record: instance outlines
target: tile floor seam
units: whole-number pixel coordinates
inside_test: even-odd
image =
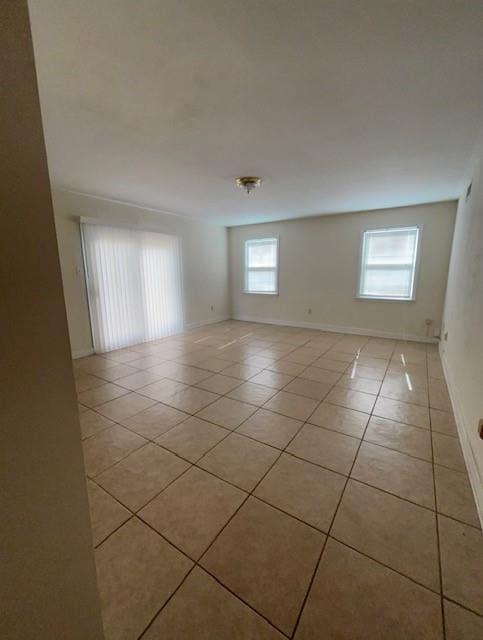
[[[359,549],[351,545],[337,537],[332,534],[326,536],[327,537],[365,557],[375,563],[380,565],[419,586],[439,597],[441,596],[441,593],[401,571],[401,570],[395,568],[370,555],[366,552]]]
[[[395,452],[413,459],[416,460],[427,463],[431,465],[433,461],[431,461],[426,458],[422,458],[418,456],[388,446],[383,444],[366,439],[363,439],[363,442]],[[399,423],[402,424],[404,423]]]
[[[433,514],[437,514],[436,509],[433,509],[427,506],[409,499],[387,490],[371,484],[367,482],[351,476],[350,475],[348,479],[355,483],[363,485],[369,488],[374,489],[389,496],[395,497],[404,502],[428,511]]]
[[[173,479],[154,496],[147,501],[143,506],[141,506],[137,512],[132,511],[131,509],[108,491],[101,485],[96,480],[97,477],[120,462],[127,459],[134,451],[112,465],[93,478],[88,478],[93,481],[105,491],[119,502],[134,515],[137,516],[138,512],[143,509],[154,500],[172,484],[186,473],[193,467],[195,467],[227,483],[239,490],[246,491],[226,480],[207,470],[197,466],[197,462],[203,458],[208,453],[232,434],[234,432],[226,429],[227,433],[224,437],[209,448],[194,462],[174,452],[155,441],[149,441],[162,450],[175,456],[184,462],[188,462],[189,467],[186,469],[178,476]],[[172,427],[164,433],[167,433],[184,422],[184,421]],[[141,445],[141,447],[147,445]]]
[[[249,434],[238,432],[238,429],[244,426],[245,422],[250,418],[254,416],[256,412],[251,416],[250,415],[248,419],[241,424],[235,429],[231,432],[255,442],[271,448],[275,450],[280,452],[284,452],[284,449],[281,448],[267,442],[259,440],[253,436]],[[276,415],[281,415],[280,413]],[[264,410],[267,411],[269,410]]]
[[[398,424],[416,429],[417,429],[421,432],[428,434],[430,434],[430,429],[416,425],[411,424],[402,422],[394,419],[392,418],[385,418],[384,416],[380,416],[376,414],[371,414],[371,418],[375,418],[385,420],[389,422],[395,422]],[[412,405],[414,403],[407,403],[407,402],[404,404],[410,404]],[[418,405],[413,405],[416,406],[420,406]],[[389,398],[387,399],[391,399],[393,398]]]
[[[136,515],[131,512],[128,518],[120,524],[117,526],[107,535],[100,541],[97,544],[93,544],[93,547],[94,551],[97,549],[107,540],[121,528],[131,520]],[[113,496],[106,491],[111,498],[115,499],[114,496]],[[101,485],[97,485],[98,487]]]
[[[218,400],[222,397],[225,397],[234,390],[246,382],[250,381],[254,377],[258,375],[257,373],[245,380],[241,380],[239,385],[233,389],[223,394],[215,394],[221,397],[216,399],[212,402],[198,410],[194,413],[185,412],[192,416],[193,416],[200,411],[206,408]],[[167,406],[171,408],[176,408],[164,402],[160,401],[145,395],[141,393],[142,389],[154,383],[148,383],[135,390],[127,390],[126,396],[129,392],[133,393],[137,393],[142,396],[153,400],[157,403],[165,404]],[[103,415],[96,409],[106,404],[112,400],[109,400],[93,407],[90,409],[96,411],[99,415]],[[163,376],[156,382],[160,382],[163,380],[169,380],[173,382],[180,382],[179,380],[175,380],[167,376]],[[189,388],[194,388],[199,389],[203,391],[207,391],[195,385],[199,383],[190,384],[182,383],[180,384],[185,384]],[[284,386],[279,389],[276,389],[275,394],[287,386],[293,380],[291,380],[284,385]],[[134,417],[146,409],[143,409],[129,417],[130,418]],[[165,400],[168,400],[180,392],[175,392]],[[113,382],[105,381],[105,384],[116,384]],[[167,359],[166,362],[175,362],[177,361]],[[261,385],[266,387],[272,389],[275,387],[270,387],[267,385]],[[139,371],[149,371],[149,367],[148,369],[143,369]],[[261,368],[262,371],[267,370],[266,367]],[[120,387],[124,389],[126,388],[119,385],[115,385]],[[294,376],[293,379],[294,379],[299,376]],[[182,365],[185,366],[192,366],[190,365]],[[215,392],[209,392],[212,393],[217,393]],[[177,409],[181,412],[182,410]],[[217,375],[216,373],[212,375]],[[230,377],[229,375],[225,377]],[[157,365],[153,365],[156,367]],[[209,377],[211,376],[207,376],[207,378]],[[232,363],[235,364],[237,363]],[[232,378],[235,379],[237,378]],[[293,394],[296,395],[298,394]],[[123,426],[125,425],[120,425]]]
[[[442,600],[446,600],[458,606],[459,607],[483,620],[483,614],[471,608],[464,604],[459,602],[450,596],[446,595],[444,595]]]
[[[437,548],[440,592],[441,619],[442,621],[442,632],[444,640],[446,640],[446,626],[444,602],[444,594],[443,573],[440,536],[439,516],[439,509],[437,493],[435,472],[434,447],[432,431],[432,422],[431,411],[429,411],[429,418],[430,440],[432,463],[432,476],[436,514],[435,521]],[[429,374],[428,359],[426,355],[426,372],[428,380],[428,388],[427,392],[428,396],[428,404],[430,403],[429,384]]]
[[[324,541],[320,555],[313,573],[313,575],[308,588],[303,602],[300,609],[298,616],[296,625],[293,630],[292,637],[297,632],[298,625],[303,613],[307,599],[311,591],[312,585],[323,555],[325,550],[328,538],[332,537],[332,539],[337,540],[337,538],[333,537],[330,533],[344,496],[349,480],[351,480],[383,492],[396,497],[402,500],[415,505],[419,506],[435,513],[436,521],[438,520],[437,515],[441,513],[439,509],[438,500],[437,502],[436,493],[435,467],[440,467],[448,469],[463,474],[464,472],[455,470],[451,467],[447,467],[446,465],[439,465],[435,463],[434,458],[433,446],[432,437],[431,438],[431,443],[432,459],[430,464],[432,465],[432,469],[433,489],[435,497],[435,509],[430,509],[430,508],[411,501],[396,494],[391,493],[369,484],[351,477],[352,472],[360,451],[363,442],[368,442],[376,446],[389,450],[395,451],[410,458],[417,459],[417,460],[428,461],[409,454],[375,442],[371,442],[365,439],[366,434],[370,418],[374,415],[373,413],[374,407],[369,415],[369,419],[364,430],[363,434],[361,438],[354,438],[359,440],[359,444],[355,455],[348,475],[343,474],[327,468],[315,463],[307,461],[305,459],[285,451],[292,441],[300,432],[307,424],[311,424],[309,421],[313,414],[319,407],[324,401],[328,394],[337,386],[341,376],[346,374],[349,367],[349,364],[348,364],[343,374],[335,381],[331,382],[327,392],[321,399],[317,399],[317,404],[310,415],[306,420],[301,421],[301,424],[296,432],[285,446],[285,447],[281,449],[272,445],[260,441],[254,438],[247,434],[237,433],[238,429],[240,429],[243,425],[251,416],[242,421],[238,426],[231,430],[227,430],[227,433],[222,440],[218,442],[209,449],[194,463],[165,448],[154,440],[141,436],[146,441],[133,451],[131,451],[125,456],[119,460],[118,460],[109,467],[114,466],[133,454],[146,444],[151,443],[155,444],[162,449],[167,451],[176,456],[182,460],[186,460],[189,465],[181,474],[174,479],[167,485],[155,496],[149,500],[147,504],[148,504],[166,490],[171,484],[177,480],[194,467],[199,468],[196,463],[210,451],[214,448],[221,442],[227,438],[230,434],[235,433],[238,435],[263,444],[270,447],[280,453],[255,485],[250,492],[247,492],[247,495],[237,510],[227,522],[217,535],[208,546],[200,558],[201,559],[206,553],[221,533],[250,497],[252,497],[257,500],[286,515],[286,516],[298,521],[316,531],[321,533],[326,534],[323,530],[313,526],[306,522],[300,518],[291,514],[276,506],[271,504],[267,501],[254,495],[253,494],[259,485],[270,472],[278,461],[281,459],[282,454],[290,455],[307,463],[318,467],[324,469],[326,469],[332,473],[335,473],[345,478],[344,488],[343,489],[331,522],[327,536]],[[240,380],[239,384],[223,394],[216,394],[218,397],[207,405],[201,409],[194,413],[183,411],[188,415],[185,419],[179,423],[170,427],[170,429],[163,433],[167,433],[187,420],[191,417],[196,416],[196,413],[198,413],[207,407],[211,406],[212,404],[225,397],[237,389],[245,383],[250,381],[254,377],[258,375],[258,372],[252,376],[246,379],[236,379]],[[443,622],[444,626],[444,612],[443,601],[444,599],[448,600],[477,615],[481,618],[481,615],[473,611],[469,608],[450,598],[444,596],[442,585],[441,557],[439,541],[439,527],[437,522],[438,534],[438,557],[440,577],[440,585],[441,591],[440,595],[441,599]],[[383,383],[387,376],[390,371],[390,367],[393,360],[394,353],[397,346],[397,342],[395,342],[389,358],[379,358],[387,363],[384,370],[384,375],[380,384],[381,386],[377,394],[368,394],[370,395],[374,395],[376,399],[380,397],[385,397],[381,390]],[[261,385],[274,390],[274,395],[280,392],[293,381],[299,379],[307,380],[302,377],[303,372],[308,368],[314,366],[318,366],[311,363],[304,364],[304,368],[300,371],[294,376],[291,376],[291,380],[283,386],[279,388],[270,387],[267,385]],[[294,346],[291,350],[276,358],[273,358],[273,361],[271,365],[267,365],[263,367],[258,367],[262,370],[260,371],[271,370],[267,368],[274,365],[272,364],[275,362],[283,361],[288,354],[298,349],[303,347],[308,344],[312,340],[309,337],[306,341],[301,344]],[[128,509],[128,510],[132,515],[124,522],[100,542],[95,546],[97,547],[104,543],[106,539],[130,520],[134,517],[139,519],[141,522],[145,522],[140,516]],[[337,345],[344,340],[344,336],[341,335],[332,345],[323,351],[317,358],[318,359],[332,350],[336,350]],[[403,573],[398,571],[387,565],[386,565],[378,560],[370,558],[378,564],[387,568],[394,572],[398,573],[406,578],[419,585],[421,584]],[[193,566],[178,587],[173,593],[165,604],[161,609],[161,611],[174,594],[180,587],[183,582],[184,582],[195,566],[200,566],[197,561],[193,561],[190,557],[190,561],[194,562]],[[446,517],[457,522],[474,528],[479,529],[479,528],[473,525],[469,525],[465,522],[451,516],[446,516],[445,514],[441,514]],[[426,373],[426,377],[427,381],[430,378],[428,370],[428,356],[430,352],[426,350],[425,365]],[[414,426],[424,431],[429,431],[431,437],[433,432],[440,433],[435,429],[433,429],[431,418],[430,421],[430,429],[424,429],[415,425]],[[179,548],[152,527],[150,527],[159,535],[166,540],[173,546],[179,550],[184,555],[189,558],[187,554],[178,549]],[[226,369],[235,364],[237,364],[240,366],[244,366],[244,361],[237,360],[236,362],[230,361],[228,363]],[[103,380],[103,384],[112,384],[116,385],[116,381],[105,381],[94,373],[88,374],[98,378],[99,380]],[[359,355],[364,347],[370,344],[370,339],[366,338],[363,344],[359,349]],[[126,429],[137,435],[139,435],[134,431],[116,421],[112,421],[113,423]],[[92,411],[100,415],[104,415],[99,412],[95,410],[99,407],[107,403],[102,403],[96,407],[87,407]],[[98,486],[100,486],[102,490],[111,495],[106,489],[97,483],[95,479],[98,476],[94,476],[91,480],[93,482]],[[254,412],[250,415],[261,409],[268,410],[264,407],[266,403],[262,405],[251,405],[256,407]],[[217,375],[223,375],[221,371],[217,372],[210,371],[210,375],[207,376],[207,378]],[[429,395],[429,385],[426,391],[428,398],[428,410],[435,408],[430,406]],[[195,386],[199,383],[195,383],[193,384],[187,385],[187,388],[194,388],[198,389],[203,390],[202,388]],[[308,396],[302,396],[299,394],[288,391],[284,392],[289,393],[298,397],[305,398]],[[238,489],[237,485],[229,482],[223,478],[220,479],[223,481]],[[289,636],[280,630],[268,620],[269,624],[274,628],[275,628],[282,633],[287,637]],[[182,364],[184,366],[202,369],[201,367],[197,367],[196,364],[191,365],[189,364]],[[414,404],[403,400],[396,399],[388,397],[389,399],[393,399],[406,404]],[[284,413],[279,412],[267,409],[273,413],[287,417]],[[312,425],[316,427],[336,432],[337,431],[326,427],[319,427],[319,425]],[[369,558],[371,557],[357,549],[353,549],[358,553]],[[267,619],[247,603],[245,603],[254,611],[259,615],[267,620]],[[281,340],[276,340],[271,342],[274,344],[278,344],[284,342]],[[133,393],[139,393],[139,395],[144,395],[137,390],[127,390]],[[203,469],[205,472],[218,478],[219,476]],[[245,601],[236,594],[233,594],[236,598],[242,602]],[[352,549],[352,547],[341,541],[337,541],[347,547]],[[161,402],[159,403],[169,408],[175,408],[170,405],[165,405]],[[130,418],[133,417],[139,413],[142,413],[143,409],[141,411],[128,417]],[[423,585],[422,586],[426,589],[434,593],[434,591]],[[211,576],[220,584],[222,584],[215,576]],[[211,575],[209,571],[202,567],[203,571],[204,571]],[[270,349],[268,347],[260,350],[260,352]],[[457,435],[450,434],[451,436],[457,439]],[[222,586],[232,593],[230,589],[229,589],[224,585]],[[144,636],[146,629],[140,634]],[[118,502],[120,502],[113,495],[112,497]],[[173,362],[177,362],[173,359],[167,361]],[[169,379],[167,376],[160,379]],[[147,505],[143,505],[140,509],[141,510]],[[138,371],[146,371],[146,369],[141,369]],[[338,405],[334,404],[334,406],[338,406],[342,407],[342,405]],[[303,363],[297,363],[294,361],[295,364],[301,364]],[[203,371],[208,371],[210,370],[203,369]],[[206,356],[209,357],[217,357],[216,356]],[[87,440],[92,436],[84,439]],[[142,351],[138,352],[138,353],[142,354]],[[121,384],[116,386],[120,386],[123,388]],[[157,613],[153,620],[157,617]],[[158,404],[159,400],[155,402]],[[423,406],[421,405],[414,405],[417,406]],[[401,424],[407,424],[405,423],[398,423]],[[141,354],[140,357],[144,357]],[[288,362],[292,362],[289,359]],[[435,380],[439,380],[436,377]],[[261,384],[260,382],[255,384]],[[248,402],[247,404],[253,404]],[[449,435],[448,433],[443,435]],[[161,436],[157,436],[158,439]],[[369,356],[372,357],[377,357],[375,356]],[[123,363],[117,363],[120,364],[125,364]],[[368,393],[366,392],[360,392],[363,393]],[[273,373],[277,373],[276,371]],[[154,400],[153,398],[150,399]],[[210,423],[213,424],[217,423]]]
[[[270,467],[267,471],[260,479],[257,483],[255,487],[249,492],[229,480],[218,475],[212,471],[206,469],[202,467],[197,464],[202,458],[224,440],[229,436],[226,436],[219,442],[214,445],[208,450],[192,465],[197,467],[196,468],[206,472],[218,479],[222,480],[233,487],[246,493],[250,494],[255,491],[258,486],[271,469],[277,462],[283,454],[293,455],[286,451],[285,452],[285,448],[289,446],[292,441],[306,424],[302,422],[302,423],[298,429],[294,434],[283,450],[278,448],[261,442],[247,435],[240,433],[235,434],[241,437],[246,438],[263,445],[271,448],[278,452],[279,454],[277,458]],[[315,465],[328,471],[332,471],[321,466],[319,465]],[[240,424],[240,427],[251,417],[250,415],[244,422]],[[236,429],[228,434],[236,433]],[[299,458],[305,462],[309,461]],[[275,508],[274,505],[269,505]]]
[[[230,436],[234,432],[227,430],[227,434],[220,440],[213,445],[208,449],[194,462],[182,457],[181,455],[175,453],[158,443],[154,443],[164,451],[166,451],[189,463],[190,467],[183,472],[180,476],[176,477],[170,484],[176,481],[190,469],[194,467],[209,474],[214,477],[223,481],[237,489],[246,492],[245,490],[222,478],[221,478],[212,472],[198,466],[197,464],[202,458]],[[169,485],[167,485],[157,494],[139,509],[143,509],[167,489]]]
[[[127,458],[138,451],[150,442],[146,441],[128,452],[120,458],[94,475],[89,475],[86,471],[86,478],[93,481],[99,476]],[[123,428],[123,425],[117,424],[110,426],[98,433],[101,433],[114,426],[119,426]],[[134,433],[133,431],[129,433]],[[138,433],[134,435],[139,435]],[[85,439],[89,440],[90,438]]]
[[[219,537],[236,515],[251,497],[256,498],[253,493],[259,485],[268,474],[280,458],[283,452],[281,451],[279,455],[268,468],[250,492],[246,492],[247,494],[243,501],[230,517],[224,525],[206,548],[201,556],[193,563],[195,563],[187,575],[193,570],[194,566],[198,566],[214,578],[220,584],[238,598],[242,602],[249,607],[268,622],[269,622],[271,626],[288,638],[290,637],[266,617],[237,594],[233,592],[222,582],[215,576],[210,573],[204,566],[200,564],[203,558]],[[186,579],[186,575],[184,579],[168,600],[158,611],[149,624],[143,631],[139,639],[140,640],[142,636],[151,625],[180,587]],[[294,435],[292,439],[294,438],[303,426],[303,423]],[[158,531],[158,535],[162,535]],[[183,552],[185,556],[188,554]],[[171,542],[165,538],[171,544]],[[211,474],[217,476],[215,474]]]
[[[183,383],[168,376],[163,376],[156,382],[161,382],[161,381],[166,379],[175,382],[179,382],[182,384],[186,384],[187,388],[188,387],[200,388],[196,386],[198,383],[189,384]],[[311,366],[314,366],[309,364],[309,365],[304,366],[303,370],[298,374],[295,376],[288,382],[282,387],[278,389],[275,388],[277,392],[283,390],[291,382],[298,377],[300,377],[300,374],[304,372],[305,370]],[[128,394],[129,393],[138,393],[138,394],[148,398],[150,397],[145,395],[141,393],[141,390],[146,387],[149,386],[154,383],[148,383],[137,389],[133,390],[131,390],[127,389]],[[242,380],[240,384],[238,386],[224,394],[216,394],[222,396],[220,397],[225,397],[225,396],[236,388],[238,388],[242,384],[250,380],[254,377],[258,375],[258,373],[257,373],[245,380]],[[121,385],[116,385],[116,381],[104,381],[104,384],[114,384],[115,386],[119,386],[123,389],[126,389],[126,388]],[[108,402],[112,402],[110,400],[103,403],[101,403],[95,407],[92,407],[92,410],[96,410],[97,408],[102,406]],[[159,365],[153,365],[155,366],[145,369],[140,369],[139,372],[146,371],[150,372],[149,371],[150,369],[155,367]],[[170,359],[168,359],[164,361],[166,362],[170,362],[178,364],[176,360]],[[144,410],[141,410],[135,414],[131,416],[129,416],[130,418],[135,416],[142,412]],[[266,367],[261,367],[262,372],[269,369]],[[160,402],[161,404],[165,404],[161,401],[155,400],[154,398],[150,398],[151,399],[156,401],[154,402]],[[335,383],[331,383],[331,388],[337,384],[336,381]],[[329,391],[325,394],[324,398],[327,396],[331,389],[329,389]],[[270,387],[267,385],[262,385],[272,389],[275,387]],[[171,397],[173,397],[177,393],[179,392],[175,392]],[[219,373],[213,373],[213,375],[219,375]],[[184,366],[195,366],[193,365],[181,365]],[[280,359],[274,361],[278,361],[284,358],[280,358]],[[127,377],[133,374],[127,374],[129,375],[124,377]],[[299,394],[295,394],[295,393],[292,395],[301,395]],[[216,400],[212,401],[216,403]],[[349,365],[348,364],[346,369],[347,369]],[[208,377],[206,378],[210,377],[212,376],[206,376]],[[170,405],[165,405],[168,406],[172,406]],[[196,415],[194,414],[189,414],[192,415]],[[228,376],[226,377],[230,377],[232,376]],[[205,406],[209,406],[211,405],[207,405]],[[99,413],[98,411],[95,412]],[[127,393],[126,394],[123,395],[127,395]],[[288,392],[291,393],[293,392]],[[301,396],[304,397],[306,396]],[[99,414],[102,415],[104,414]]]
[[[299,460],[315,466],[326,471],[328,471],[344,478],[347,479],[348,477],[346,474],[331,468],[325,466],[319,463],[308,460],[290,451],[283,450],[283,453]],[[303,426],[305,426],[310,423],[304,423]],[[313,426],[312,424],[308,426]],[[338,433],[337,431],[333,433]]]
[[[340,496],[329,526],[326,539],[315,567],[304,599],[297,618],[291,638],[294,638],[298,628],[310,593],[326,547],[327,541],[331,535],[331,531],[344,496],[348,484],[356,461],[361,447],[364,436],[367,430],[370,418],[367,422],[356,452],[354,457],[346,479]],[[394,354],[395,344],[391,354]],[[387,372],[388,363],[385,370]],[[357,354],[360,355],[360,349]],[[376,399],[379,397],[379,393]]]
[[[105,469],[94,477],[89,477],[89,479],[102,489],[123,506],[134,516],[139,517],[138,513],[154,500],[172,484],[187,473],[193,466],[199,469],[241,491],[248,494],[247,498],[245,500],[250,496],[250,493],[240,487],[208,470],[198,466],[197,464],[203,457],[231,435],[248,420],[252,416],[248,416],[235,430],[230,430],[226,429],[227,433],[221,440],[217,442],[208,449],[194,462],[182,457],[182,456],[168,449],[155,441],[150,441],[147,443],[142,445],[137,449],[129,453],[123,458],[117,461]],[[178,476],[172,480],[155,495],[146,502],[138,511],[134,511],[122,502],[98,482],[95,480],[103,473],[123,461],[150,442],[163,450],[174,455],[181,460],[191,465]],[[284,451],[270,445],[264,445],[269,446],[279,452],[280,454],[266,473],[268,473],[281,456]],[[298,430],[293,436],[286,446],[289,446],[290,443],[296,436],[303,427],[305,423],[302,423]],[[258,442],[260,442],[242,434],[236,434],[240,437],[245,437]],[[165,433],[167,433],[184,422],[184,421],[172,427]],[[266,474],[263,475],[259,482],[262,481]],[[254,492],[259,483],[258,484],[252,490]],[[95,546],[97,548],[101,543]]]
[[[166,407],[170,409],[174,409],[183,413],[185,413],[188,417],[175,425],[171,427],[165,432],[156,437],[156,439],[167,433],[184,422],[190,418],[194,417],[198,417],[196,415],[198,412],[203,410],[207,408],[219,400],[224,397],[228,394],[216,394],[220,396],[217,398],[212,402],[201,409],[198,410],[194,413],[189,413],[185,411],[180,410],[170,405],[168,405],[160,401],[156,401],[156,404],[155,404],[151,406],[156,406],[157,404],[161,404]],[[107,429],[113,426],[116,425],[128,430],[136,435],[145,439],[146,443],[137,448],[139,449],[140,448],[149,442],[153,442],[152,443],[157,445],[158,446],[162,446],[154,440],[147,438],[144,437],[146,436],[141,436],[140,434],[126,426],[109,418],[107,419],[111,420],[114,424],[114,425],[111,425],[105,428]],[[102,471],[98,474],[96,475],[100,475],[100,473],[103,473],[114,466],[119,462],[120,462],[126,458],[133,453],[135,451],[131,451],[122,458],[118,460],[108,467]],[[138,415],[142,413],[147,409],[145,408],[134,414],[124,419],[129,419],[134,418]],[[91,408],[91,410],[96,412],[97,414],[101,416],[106,417],[95,409],[96,408]],[[83,441],[85,441],[93,437],[98,434],[92,434],[92,435],[82,440]],[[215,426],[216,426],[220,427],[222,425],[218,425],[209,421],[206,420],[204,421],[209,422]],[[236,430],[235,429],[231,430],[229,430],[225,427],[221,427],[225,429],[231,433]],[[194,385],[188,385],[189,388],[194,387]],[[222,439],[223,441],[229,434]],[[167,449],[162,447],[165,450],[171,451]],[[184,460],[181,456],[177,456],[179,457]],[[103,432],[106,429],[102,429]],[[87,477],[91,478],[93,477],[89,476]],[[150,385],[145,385],[148,386]],[[143,396],[146,397],[148,396]],[[102,403],[105,404],[107,403]],[[101,406],[103,405],[98,405]],[[150,408],[149,406],[148,409]],[[237,426],[236,429],[238,428]]]
[[[310,426],[325,430],[334,433],[338,433],[344,436],[355,439],[356,440],[363,440],[357,436],[340,431],[330,427],[315,424],[312,422],[310,422],[310,418],[309,418],[306,423]],[[345,407],[341,407],[338,405],[332,405],[335,406],[339,406],[339,408],[345,409]],[[321,404],[324,404],[324,400],[323,400]],[[361,413],[366,413],[364,412],[358,412]],[[318,406],[317,409],[319,408]],[[365,414],[368,415],[370,414]]]
[[[214,478],[220,480],[229,485],[233,488],[248,494],[247,490],[243,489],[239,486],[228,480],[218,475],[211,471],[199,466],[195,463],[189,463],[191,464],[190,468],[184,471],[167,485],[157,494],[152,498],[136,512],[131,511],[123,502],[119,503],[124,507],[129,510],[132,515],[141,518],[138,513],[142,510],[168,488],[170,484],[174,483],[175,481],[179,479],[188,471],[193,467],[208,474]],[[269,502],[265,499],[257,495],[252,495],[253,498],[262,502],[266,504],[272,508],[281,512],[299,521],[303,524],[313,529],[318,532],[328,535],[326,531],[315,526],[309,523],[297,516],[293,514],[286,511],[280,507]],[[326,468],[319,465],[313,465],[328,472],[335,473],[340,476],[346,478],[344,475]],[[118,502],[120,502],[117,498],[107,491],[102,485],[97,485],[99,486]],[[312,465],[315,464],[298,457],[299,459],[308,464]],[[287,452],[278,450],[283,454],[292,455]],[[277,463],[281,456],[281,454],[274,463],[274,465]],[[370,485],[364,485],[373,488],[375,488]],[[358,481],[357,482],[361,484],[365,484]],[[387,494],[393,496],[395,494]],[[419,504],[414,506],[420,506]],[[272,470],[270,468],[268,471]],[[91,480],[94,482],[96,480]],[[250,497],[250,494],[247,496]]]
[[[258,487],[269,473],[281,457],[283,453],[283,449],[277,457],[260,478],[250,492],[247,492],[247,496],[234,513],[225,524],[208,546],[200,557],[198,562],[200,562],[219,537],[243,506],[251,497],[257,499],[254,493]],[[303,427],[305,423],[303,423],[289,441],[286,446],[288,446],[300,431]],[[286,637],[291,637],[284,632],[271,622],[271,625],[279,631]],[[227,589],[226,585],[217,578],[215,579]],[[237,596],[242,602],[246,602],[238,595]],[[204,568],[201,564],[200,566],[211,575],[211,573]],[[250,606],[253,610],[259,613],[255,608]],[[273,505],[269,506],[276,509]],[[323,546],[324,546],[326,541],[324,541]],[[261,614],[265,618],[263,614]]]
[[[111,491],[107,489],[99,483],[94,479],[90,479],[93,482],[106,493],[117,502],[123,506],[131,515],[131,517],[138,517],[139,519],[138,513],[146,506],[156,498],[166,489],[177,480],[186,474],[194,465],[190,463],[190,466],[173,479],[159,492],[152,498],[136,511],[134,511],[124,503],[119,500]],[[95,548],[99,547],[99,546],[116,531],[114,530],[101,542],[96,545]],[[120,528],[121,527],[117,527],[116,530]],[[123,526],[123,522],[120,526]]]
[[[252,495],[252,498],[259,501],[272,508],[282,513],[287,516],[296,520],[302,524],[309,527],[315,531],[323,534],[326,536],[328,535],[327,531],[316,526],[289,512],[278,506],[271,503],[266,499],[260,496],[256,495]]]

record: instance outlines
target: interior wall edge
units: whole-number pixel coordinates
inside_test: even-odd
[[[195,329],[201,327],[219,323],[219,322],[223,322],[232,319],[231,315],[225,315],[210,319],[204,320],[187,323],[185,323],[184,328],[185,331]]]
[[[296,327],[338,333],[344,333],[379,338],[383,338],[436,344],[439,342],[438,338],[423,336],[412,334],[406,334],[394,332],[389,332],[349,326],[335,325],[320,323],[313,323],[301,321],[278,320],[238,314],[234,314],[231,319],[235,320],[283,326]]]
[[[72,359],[77,359],[89,356],[94,354],[95,352],[93,348],[89,348],[91,349],[72,350]]]
[[[459,438],[468,473],[470,484],[472,488],[478,513],[482,527],[483,529],[483,478],[480,477],[479,468],[477,462],[477,455],[468,436],[469,429],[464,416],[463,403],[459,396],[457,384],[455,384],[443,349],[440,348],[440,355],[444,373],[452,405]]]
[[[230,315],[224,315],[211,319],[207,319],[194,322],[186,323],[184,324],[183,331],[187,331],[195,329],[201,327],[219,323],[232,319]],[[78,359],[92,355],[96,353],[92,347],[91,349],[75,350],[72,351],[72,359]]]
[[[0,107],[2,138],[0,154],[0,218],[2,222],[0,241],[1,340],[0,401],[1,444],[0,449],[1,522],[0,637],[12,640],[104,640],[92,538],[92,533],[78,411],[74,381],[48,170],[29,21],[29,8],[26,0],[0,3],[0,24],[2,96]]]
[[[440,333],[450,256],[456,213],[455,201],[434,204],[342,215],[324,216],[319,218],[242,226],[229,229],[230,267],[232,315],[268,319],[276,318],[284,322],[305,322],[323,325],[360,328],[366,333],[379,331],[398,336],[438,337]],[[385,300],[363,300],[358,295],[360,276],[361,250],[364,231],[377,228],[397,228],[417,225],[421,231],[419,260],[416,272],[416,298],[409,302],[389,302]],[[279,240],[278,296],[247,295],[244,291],[245,267],[244,245],[248,239],[276,236]]]
[[[184,321],[187,326],[197,322],[215,322],[231,313],[228,286],[228,232],[225,226],[197,222],[170,215],[85,194],[78,194],[54,188],[52,193],[65,299],[69,329],[72,358],[92,354],[92,341],[80,233],[80,218],[84,217],[109,226],[124,226],[178,236],[181,240]]]

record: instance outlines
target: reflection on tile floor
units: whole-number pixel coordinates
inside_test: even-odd
[[[294,638],[298,640],[407,639],[475,640],[483,634],[483,547],[479,522],[460,447],[437,346],[234,321],[228,321],[164,339],[74,361],[100,594],[106,640],[224,639],[237,640]]]

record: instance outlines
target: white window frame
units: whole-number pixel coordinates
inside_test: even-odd
[[[243,291],[245,294],[277,296],[279,292],[279,238],[276,236],[261,236],[259,237],[253,237],[249,238],[244,241],[244,289]],[[269,241],[274,241],[276,244],[276,264],[274,268],[264,267],[255,267],[249,268],[248,263],[248,247],[250,243],[262,242],[266,242]],[[248,275],[249,271],[263,271],[272,270],[275,269],[275,291],[256,291],[248,290]]]
[[[419,273],[422,231],[422,225],[405,225],[405,226],[365,228],[361,233],[360,247],[359,270],[356,298],[363,300],[387,301],[392,302],[414,302],[416,299],[416,293]],[[416,249],[416,255],[414,264],[411,291],[411,296],[406,298],[389,296],[372,296],[361,293],[364,268],[366,233],[377,232],[403,231],[402,230],[417,230]]]

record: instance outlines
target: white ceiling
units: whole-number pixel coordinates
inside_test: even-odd
[[[229,225],[453,199],[462,193],[465,168],[483,114],[483,3],[478,0],[33,0],[29,1],[51,178],[53,185]],[[233,185],[239,175],[261,175],[263,186],[248,197]]]

